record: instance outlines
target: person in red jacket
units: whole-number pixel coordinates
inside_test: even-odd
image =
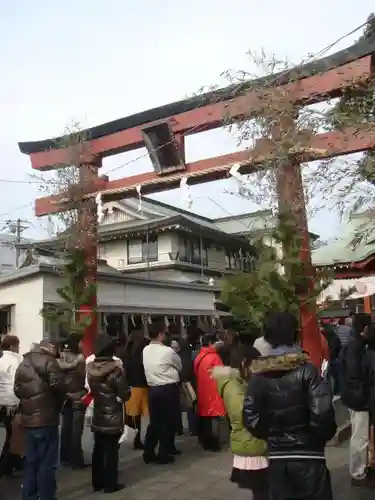
[[[220,446],[218,434],[220,418],[226,415],[224,404],[218,392],[215,381],[212,377],[212,369],[216,366],[224,366],[221,358],[215,348],[214,345],[217,339],[214,333],[206,333],[201,338],[201,349],[194,361],[194,371],[197,383],[197,413],[199,420],[198,440],[205,450],[216,451],[220,451]]]

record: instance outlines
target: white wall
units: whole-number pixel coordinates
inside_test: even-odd
[[[99,258],[105,259],[109,265],[117,269],[123,268],[127,266],[127,240],[126,239],[122,240],[114,240],[104,243],[100,244],[99,249]]]
[[[169,253],[172,252],[173,244],[172,238],[172,234],[170,233],[159,233],[158,236],[158,258],[159,262],[169,262],[170,258]]]
[[[14,304],[11,315],[11,332],[18,336],[20,340],[20,352],[24,353],[28,351],[32,343],[41,341],[43,337],[43,317],[39,314],[43,304],[43,283],[42,276],[39,276],[5,285],[0,287],[0,304],[4,305],[9,304]]]
[[[150,266],[149,270],[144,269],[139,271],[135,271],[130,275],[133,277],[140,277],[144,279],[158,280],[169,281],[174,281],[186,283],[193,282],[193,281],[202,280],[202,276],[199,271],[193,272],[186,272],[175,269],[157,269],[156,267]],[[130,276],[127,273],[126,276]]]
[[[205,309],[210,310],[214,308],[213,303],[213,293],[209,291],[169,288],[140,285],[131,283],[125,284],[125,297],[127,306],[164,308],[179,309]]]

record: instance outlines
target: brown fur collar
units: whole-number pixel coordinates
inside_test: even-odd
[[[301,351],[296,353],[290,353],[281,355],[269,356],[257,359],[252,362],[251,369],[251,373],[257,373],[286,371],[291,371],[295,369],[308,362],[309,362],[309,357],[306,353]]]
[[[97,358],[96,360],[92,362],[87,365],[87,374],[89,378],[93,378],[100,379],[106,378],[108,375],[116,370],[123,370],[122,363],[118,361],[114,360],[102,360]]]

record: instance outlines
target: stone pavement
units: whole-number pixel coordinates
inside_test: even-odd
[[[250,494],[246,491],[239,490],[227,479],[231,469],[231,455],[227,452],[216,454],[201,451],[192,438],[185,438],[178,444],[184,453],[173,465],[167,466],[146,465],[142,462],[140,453],[124,448],[122,451],[120,480],[126,482],[127,486],[126,490],[111,495],[107,495],[91,492],[90,483],[90,468],[83,471],[69,471],[64,469],[58,470],[58,481],[59,487],[58,500],[91,500],[109,498],[113,500],[226,500],[251,500]],[[375,491],[351,488],[347,470],[347,461],[348,453],[347,444],[339,447],[327,447],[328,464],[331,469],[335,500],[369,500],[374,498]],[[20,496],[20,479],[1,479],[0,484],[0,500],[17,500]]]

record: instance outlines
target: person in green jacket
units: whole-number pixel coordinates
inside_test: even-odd
[[[261,355],[252,345],[240,345],[237,358],[234,364],[239,366],[218,366],[213,368],[212,376],[216,381],[219,393],[223,400],[231,426],[231,449],[234,456],[232,473],[230,479],[240,487],[250,489],[253,494],[253,500],[268,500],[268,493],[267,478],[268,470],[267,447],[265,441],[256,438],[244,427],[242,419],[243,403],[252,361]]]

